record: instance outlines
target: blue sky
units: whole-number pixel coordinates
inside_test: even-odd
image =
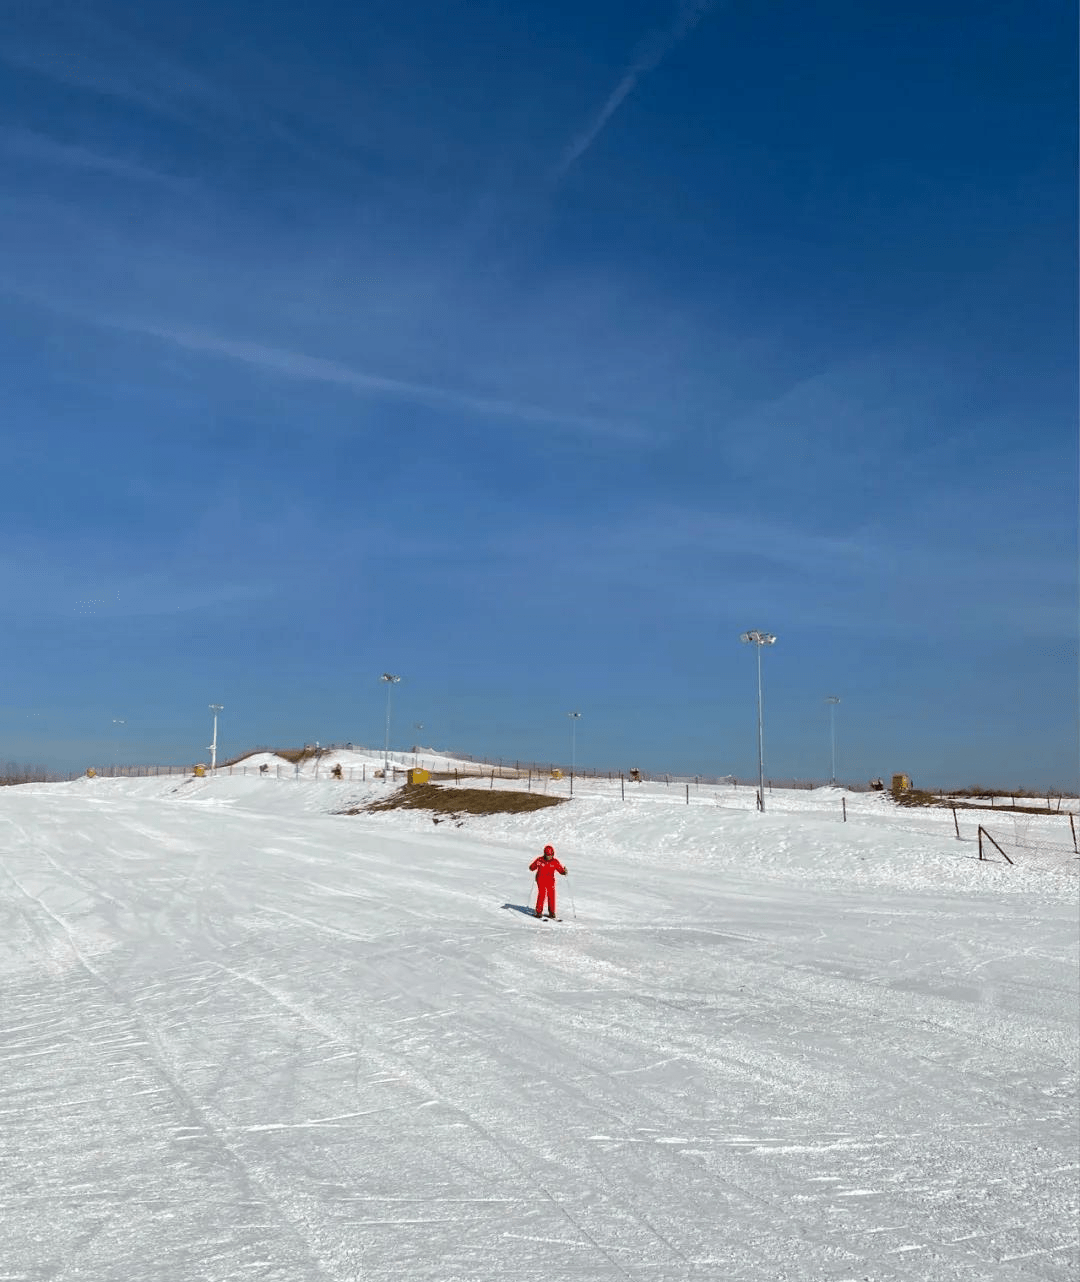
[[[580,709],[578,763],[705,773],[756,772],[754,659],[738,634],[763,627],[780,638],[765,658],[767,770],[778,778],[829,775],[828,694],[838,695],[838,774],[853,779],[904,769],[924,784],[1075,785],[1077,757],[1076,29],[1070,5],[934,4],[650,3],[178,4],[63,0],[19,10],[0,35],[0,349],[3,415],[0,758],[79,770],[92,761],[189,761],[206,756],[210,702],[222,702],[221,751],[322,740],[382,743],[385,669],[400,673],[393,738],[486,754],[566,760],[569,709]]]

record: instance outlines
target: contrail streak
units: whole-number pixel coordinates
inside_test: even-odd
[[[651,35],[639,45],[626,71],[590,124],[567,147],[556,170],[555,178],[562,178],[592,145],[623,102],[636,86],[642,76],[655,69],[671,50],[689,34],[713,5],[714,0],[682,0],[676,24],[667,32]]]

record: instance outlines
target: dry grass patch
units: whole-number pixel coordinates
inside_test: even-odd
[[[465,814],[524,813],[562,804],[564,799],[537,793],[487,789],[447,788],[431,783],[404,786],[383,800],[342,812],[349,814],[369,813],[397,809],[427,810],[455,817]]]
[[[969,809],[1039,815],[1058,813],[1050,809],[1049,800],[1046,806],[1024,805],[1014,802],[1009,804],[996,802],[997,797],[1032,796],[1024,793],[1008,794],[1001,793],[983,794],[996,799],[985,802],[958,800],[957,796],[970,794],[958,794],[938,795],[925,790],[909,789],[907,790],[891,790],[891,796],[898,805],[908,807],[927,807],[957,809]]]
[[[895,789],[890,789],[890,795],[896,804],[906,807],[937,807],[942,804],[938,797],[929,791],[918,789]]]

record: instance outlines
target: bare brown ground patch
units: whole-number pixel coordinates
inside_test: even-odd
[[[342,812],[348,814],[369,813],[397,809],[410,809],[425,810],[452,815],[471,814],[520,813],[533,811],[561,804],[564,799],[537,793],[487,789],[447,788],[431,783],[404,786],[383,800]]]

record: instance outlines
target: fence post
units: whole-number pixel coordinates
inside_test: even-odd
[[[621,799],[625,801],[625,779],[623,774],[620,774]],[[1072,821],[1072,817],[1070,812],[1070,824]],[[1074,846],[1075,844],[1075,833],[1074,835]]]
[[[686,784],[686,804],[689,805],[689,784]]]
[[[1080,847],[1078,847],[1076,830],[1072,812],[1070,810],[1069,815],[1070,826],[1074,847],[1074,852],[1080,853]]]
[[[842,798],[843,821],[846,823],[847,819],[846,812],[846,798]]]
[[[980,859],[983,859],[982,848],[982,839],[984,835],[989,842],[993,845],[1011,866],[1014,862],[996,841],[989,832],[984,830],[980,824],[979,829]]]
[[[951,808],[954,820],[954,826],[957,839],[960,840],[960,835],[956,811],[956,807],[952,806]]]

